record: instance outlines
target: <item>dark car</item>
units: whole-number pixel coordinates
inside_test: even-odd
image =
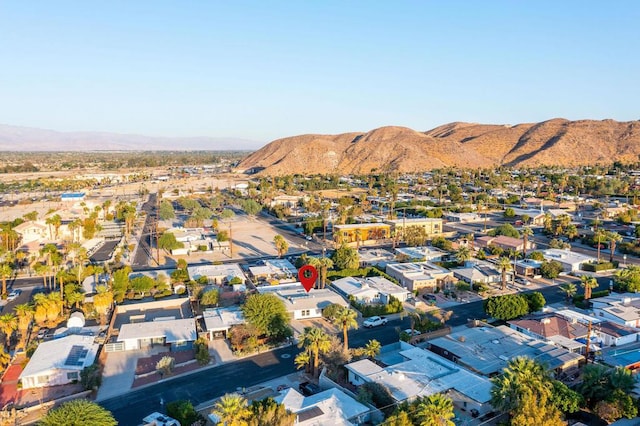
[[[308,396],[313,395],[320,392],[320,389],[318,385],[308,382],[304,382],[299,384],[299,390],[304,396]]]
[[[421,296],[426,300],[431,301],[436,301],[436,296],[432,294],[428,294],[426,293]]]

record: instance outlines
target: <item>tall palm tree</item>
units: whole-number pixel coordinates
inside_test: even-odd
[[[577,293],[577,287],[575,283],[569,282],[570,283],[566,283],[559,286],[559,290],[563,293],[565,294],[567,302],[568,301]]]
[[[313,358],[313,365],[312,372],[315,378],[317,377],[319,364],[319,357],[320,353],[325,353],[329,351],[331,347],[331,341],[330,336],[321,329],[314,327],[306,327],[299,340],[298,347],[304,348],[312,354]]]
[[[15,306],[14,310],[18,320],[18,330],[20,334],[20,342],[24,343],[26,340],[28,330],[34,315],[34,310],[33,306],[27,303],[23,303]]]
[[[14,331],[18,329],[18,320],[16,316],[12,313],[8,313],[6,314],[0,315],[0,329],[5,337],[7,351],[10,347],[10,342]]]
[[[4,348],[0,346],[0,369],[4,370],[9,364],[11,361],[11,356]]]
[[[606,235],[605,231],[601,229],[597,229],[594,234],[594,239],[596,240],[597,244],[597,262],[600,263],[601,247],[601,245],[602,241],[606,240]]]
[[[38,293],[33,296],[34,310],[34,319],[38,325],[43,326],[47,320],[47,312],[49,308],[50,302],[45,293]]]
[[[314,266],[319,272],[320,288],[325,288],[326,281],[327,271],[334,266],[333,262],[330,258],[326,257],[310,257],[308,260],[308,264]]]
[[[471,259],[471,252],[468,246],[461,246],[457,251],[455,257],[456,255],[456,260],[459,264],[463,264],[467,261]]]
[[[508,271],[512,269],[511,260],[507,257],[500,257],[496,263],[496,265],[498,269],[501,273],[501,287],[503,291],[506,287],[506,275]]]
[[[52,224],[55,230],[55,235],[56,241],[59,237],[59,230],[62,224],[62,219],[60,215],[59,214],[55,214],[46,220],[50,220],[51,226]]]
[[[236,426],[247,425],[246,420],[250,413],[247,401],[244,397],[236,393],[231,393],[223,396],[216,402],[212,411],[212,414],[216,415],[223,426]]]
[[[610,253],[609,262],[613,263],[616,246],[618,242],[622,241],[622,236],[613,230],[612,232],[608,232],[606,236],[609,243]]]
[[[96,287],[96,293],[93,298],[94,302],[94,308],[99,315],[100,319],[100,324],[105,326],[106,322],[106,316],[107,310],[113,305],[114,296],[112,291],[108,290],[106,286],[100,285]]]
[[[594,288],[598,287],[598,283],[596,279],[592,277],[584,275],[581,278],[581,285],[584,289],[584,299],[588,301],[591,297],[593,287]]]
[[[524,226],[522,230],[523,246],[523,258],[526,258],[528,243],[528,239],[533,233],[532,228]]]
[[[348,333],[347,333],[349,329],[358,329],[357,316],[357,312],[347,307],[341,307],[335,314],[332,320],[334,324],[342,329],[343,335],[343,348],[345,353],[349,351],[348,340]]]
[[[455,417],[452,399],[438,393],[429,396],[421,401],[418,405],[416,416],[419,420],[419,426],[453,426],[456,424],[451,420]]]
[[[6,263],[2,263],[1,265],[0,263],[0,277],[2,284],[2,296],[5,296],[7,293],[7,282],[6,284],[7,279],[11,277],[13,274],[13,269],[10,264]]]
[[[371,339],[373,340],[369,340],[363,349],[363,355],[364,355],[369,358],[374,358],[379,354],[381,349],[381,345],[379,341],[375,339]]]

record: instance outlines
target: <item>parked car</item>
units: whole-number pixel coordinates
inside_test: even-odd
[[[363,321],[363,326],[366,328],[370,328],[387,324],[387,320],[388,321],[386,317],[377,316],[373,316]]]
[[[435,295],[433,294],[426,293],[422,295],[423,298],[428,301],[435,301],[437,300]]]
[[[38,331],[37,338],[40,339],[44,339],[45,336],[48,332],[49,331],[48,328],[44,327],[46,328],[42,328]]]
[[[526,286],[530,284],[530,283],[527,279],[523,278],[517,278],[514,280],[518,283]]]
[[[15,289],[10,292],[7,298],[8,301],[12,301],[16,299],[22,292],[23,291],[19,289]]]
[[[410,336],[416,336],[421,334],[421,332],[417,330],[405,329],[404,332]]]
[[[299,384],[299,390],[304,396],[308,396],[313,395],[320,392],[320,390],[319,386],[310,382],[304,382]]]

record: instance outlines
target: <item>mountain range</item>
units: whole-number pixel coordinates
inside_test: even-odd
[[[357,132],[334,135],[307,134],[275,140],[247,157],[237,167],[242,170],[268,175],[299,174],[366,174],[374,172],[417,172],[446,167],[479,168],[493,168],[498,166],[519,167],[533,167],[547,165],[572,166],[615,162],[636,162],[640,157],[640,121],[619,122],[612,120],[585,120],[573,121],[557,118],[542,122],[510,125],[497,125],[457,122],[447,124],[423,132],[404,127],[391,126],[378,128],[365,133]]]
[[[220,150],[254,150],[263,144],[260,142],[236,138],[188,137],[183,138],[155,137],[138,135],[103,132],[65,132],[27,127],[4,125],[0,124],[0,151],[141,151],[168,151],[183,150],[188,151],[205,150],[209,151]]]

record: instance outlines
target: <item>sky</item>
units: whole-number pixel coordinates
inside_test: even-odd
[[[541,121],[553,118],[639,120],[640,87],[640,2],[633,0],[603,1],[426,1],[330,1],[144,1],[32,1],[0,0],[0,123],[67,131],[101,131],[159,136],[200,136],[244,138],[262,142],[299,134],[367,131],[385,125],[405,126],[422,131],[453,121],[510,124]]]

